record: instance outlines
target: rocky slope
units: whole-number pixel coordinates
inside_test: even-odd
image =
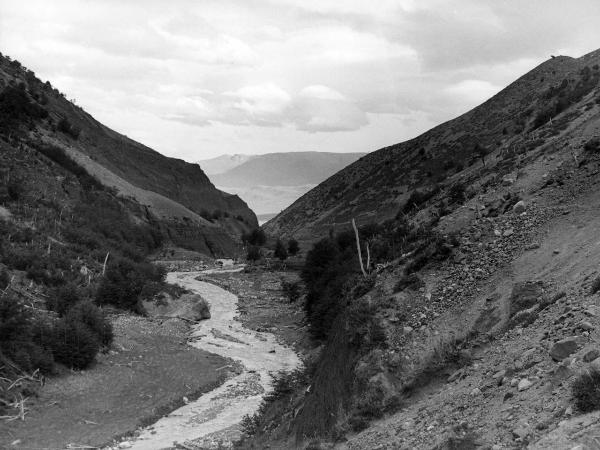
[[[31,124],[27,138],[22,145],[51,145],[62,149],[104,185],[115,189],[122,197],[132,199],[147,216],[160,222],[165,232],[179,244],[184,244],[209,253],[217,251],[233,252],[235,239],[244,231],[257,226],[256,216],[239,197],[219,191],[210,181],[198,165],[167,157],[104,126],[79,107],[70,102],[47,82],[43,83],[30,71],[6,57],[0,55],[0,90],[21,86],[31,100],[43,111],[45,116]]]
[[[347,227],[353,217],[360,223],[377,222],[395,216],[404,205],[415,200],[414,192],[447,194],[449,187],[459,179],[467,183],[477,176],[482,183],[485,177],[509,173],[514,167],[516,161],[535,150],[550,146],[561,135],[572,132],[574,126],[585,127],[585,122],[594,119],[587,104],[593,101],[597,88],[600,52],[596,51],[577,59],[564,56],[554,57],[533,69],[486,102],[463,115],[439,126],[414,139],[370,153],[322,183],[265,225],[265,230],[273,235],[294,236],[303,240],[325,235],[329,229]]]
[[[307,384],[265,414],[262,430],[240,447],[371,449],[574,449],[597,448],[600,414],[579,409],[572,387],[580,375],[600,366],[600,315],[598,310],[600,278],[600,202],[597,193],[600,182],[600,51],[578,59],[559,57],[544,63],[477,109],[408,143],[373,153],[326,181],[264,227],[269,231],[313,239],[333,225],[341,227],[352,217],[379,223],[393,216],[395,227],[405,220],[426,225],[453,245],[445,247],[446,259],[428,258],[415,267],[416,249],[371,267],[372,288],[364,295],[350,299],[334,323]],[[476,155],[444,154],[439,143],[463,132],[459,129],[473,131],[471,152],[479,150],[474,143],[484,143],[487,150]],[[365,327],[358,342],[353,332],[361,305],[365,309],[358,326],[375,320],[378,331]],[[390,181],[393,174],[406,191],[402,202],[389,193],[397,186]],[[325,192],[342,182],[337,209]],[[524,113],[529,117],[517,134],[509,127]],[[420,178],[425,167],[438,176],[435,184]],[[555,81],[539,90],[535,87],[549,77]],[[444,168],[445,161],[457,161],[465,164]],[[351,181],[360,183],[354,190],[346,187]],[[433,147],[442,154],[427,156]],[[405,161],[405,171],[393,158]],[[382,208],[376,211],[366,198]],[[324,420],[330,425],[318,428]]]

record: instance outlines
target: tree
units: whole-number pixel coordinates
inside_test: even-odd
[[[278,239],[275,246],[274,255],[276,257],[282,261],[288,258],[288,253],[285,246],[282,241]]]
[[[252,245],[248,249],[246,258],[249,262],[250,261],[254,262],[260,259],[262,255],[261,252],[260,247]]]
[[[244,233],[241,239],[244,244],[249,244],[253,246],[263,246],[266,242],[266,236],[263,230],[258,228],[253,230],[249,233]]]
[[[288,241],[288,245],[287,249],[289,254],[293,256],[294,256],[298,253],[300,249],[299,246],[298,241],[297,241],[293,238]]]

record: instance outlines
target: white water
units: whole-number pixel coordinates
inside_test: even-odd
[[[273,334],[256,332],[242,327],[241,323],[234,320],[237,307],[237,296],[212,284],[196,280],[197,275],[208,272],[173,272],[168,274],[167,281],[178,284],[204,297],[211,304],[211,318],[195,325],[192,334],[193,346],[241,362],[245,368],[242,373],[194,401],[174,411],[151,426],[142,430],[141,434],[133,444],[134,449],[154,450],[172,447],[175,441],[181,443],[202,438],[203,445],[217,448],[220,440],[225,447],[240,436],[240,422],[245,415],[252,415],[258,408],[263,397],[271,388],[272,377],[270,373],[292,370],[300,365],[300,361],[292,349],[278,344]]]

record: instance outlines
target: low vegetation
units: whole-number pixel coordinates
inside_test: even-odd
[[[600,409],[600,371],[591,367],[579,375],[574,381],[572,385],[572,392],[575,402],[576,407],[582,412],[591,412]]]

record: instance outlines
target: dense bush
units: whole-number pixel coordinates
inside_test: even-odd
[[[0,93],[0,134],[9,134],[18,132],[24,126],[29,126],[37,120],[48,116],[48,112],[43,108],[37,104],[31,101],[25,90],[25,86],[21,84],[17,86],[9,86]]]
[[[301,287],[299,282],[290,282],[284,280],[281,284],[283,293],[290,303],[294,303],[300,298],[301,294]]]
[[[42,328],[47,329],[40,321],[34,321],[29,310],[15,297],[6,293],[0,296],[0,354],[10,359],[23,370],[28,371],[39,369],[47,373],[51,372],[53,363],[52,353],[44,347],[39,337],[46,334],[49,342],[50,335],[39,330]]]
[[[572,385],[572,391],[576,407],[583,412],[590,412],[600,409],[600,371],[594,368],[590,368],[579,375],[574,381]]]
[[[110,304],[121,308],[139,312],[143,311],[139,302],[142,300],[142,294],[149,284],[163,282],[166,274],[164,268],[147,263],[137,263],[131,260],[124,258],[119,258],[109,264],[105,274],[97,290],[95,300],[99,305]]]
[[[300,250],[298,241],[294,239],[290,239],[288,242],[287,250],[290,255],[295,256],[299,251]]]
[[[244,233],[242,236],[242,241],[245,245],[248,244],[254,246],[263,246],[266,242],[266,235],[264,231],[258,228],[253,230],[249,233]]]
[[[249,261],[254,262],[259,260],[262,256],[261,250],[259,246],[252,245],[248,247],[246,258]]]
[[[57,130],[70,136],[74,139],[78,139],[81,130],[77,127],[71,124],[67,118],[63,117],[59,120],[57,126]]]
[[[54,334],[52,338],[52,352],[55,360],[69,367],[79,369],[83,369],[89,366],[93,361],[100,348],[100,342],[97,335],[88,327],[84,323],[64,318],[58,321],[53,329]]]
[[[70,308],[80,301],[81,295],[78,289],[74,284],[70,282],[51,290],[49,296],[47,303],[47,307],[61,316],[65,315]]]
[[[307,254],[305,264],[301,274],[307,290],[305,309],[311,328],[312,335],[320,340],[328,335],[330,327],[338,313],[345,307],[344,293],[346,289],[346,284],[352,274],[358,272],[358,263],[351,243],[346,240],[346,234],[338,236],[339,239],[327,238],[317,242]]]
[[[0,270],[0,289],[4,290],[8,286],[10,281],[10,277],[7,271],[4,268]]]
[[[282,241],[278,239],[275,246],[274,252],[274,256],[282,261],[286,259],[287,259],[288,255],[287,249],[286,248]]]
[[[408,214],[417,210],[425,203],[429,200],[439,192],[439,186],[435,186],[435,187],[429,190],[419,190],[415,189],[411,194],[402,209],[402,213]]]
[[[108,319],[105,316],[102,310],[89,301],[81,301],[68,310],[66,317],[67,322],[75,322],[83,324],[92,331],[101,345],[107,348],[111,344],[114,336],[112,326]]]
[[[600,139],[596,138],[592,138],[594,139],[591,139],[585,143],[584,148],[585,151],[595,153],[600,152]]]
[[[590,294],[592,295],[600,291],[600,275],[598,275],[593,281],[590,288]]]
[[[600,79],[600,75],[597,71],[593,71],[588,67],[584,67],[579,74],[579,81],[576,83],[571,83],[567,80],[563,80],[560,85],[550,88],[544,95],[550,102],[540,110],[534,119],[533,126],[533,130],[545,124],[572,105],[578,102],[596,87]]]

